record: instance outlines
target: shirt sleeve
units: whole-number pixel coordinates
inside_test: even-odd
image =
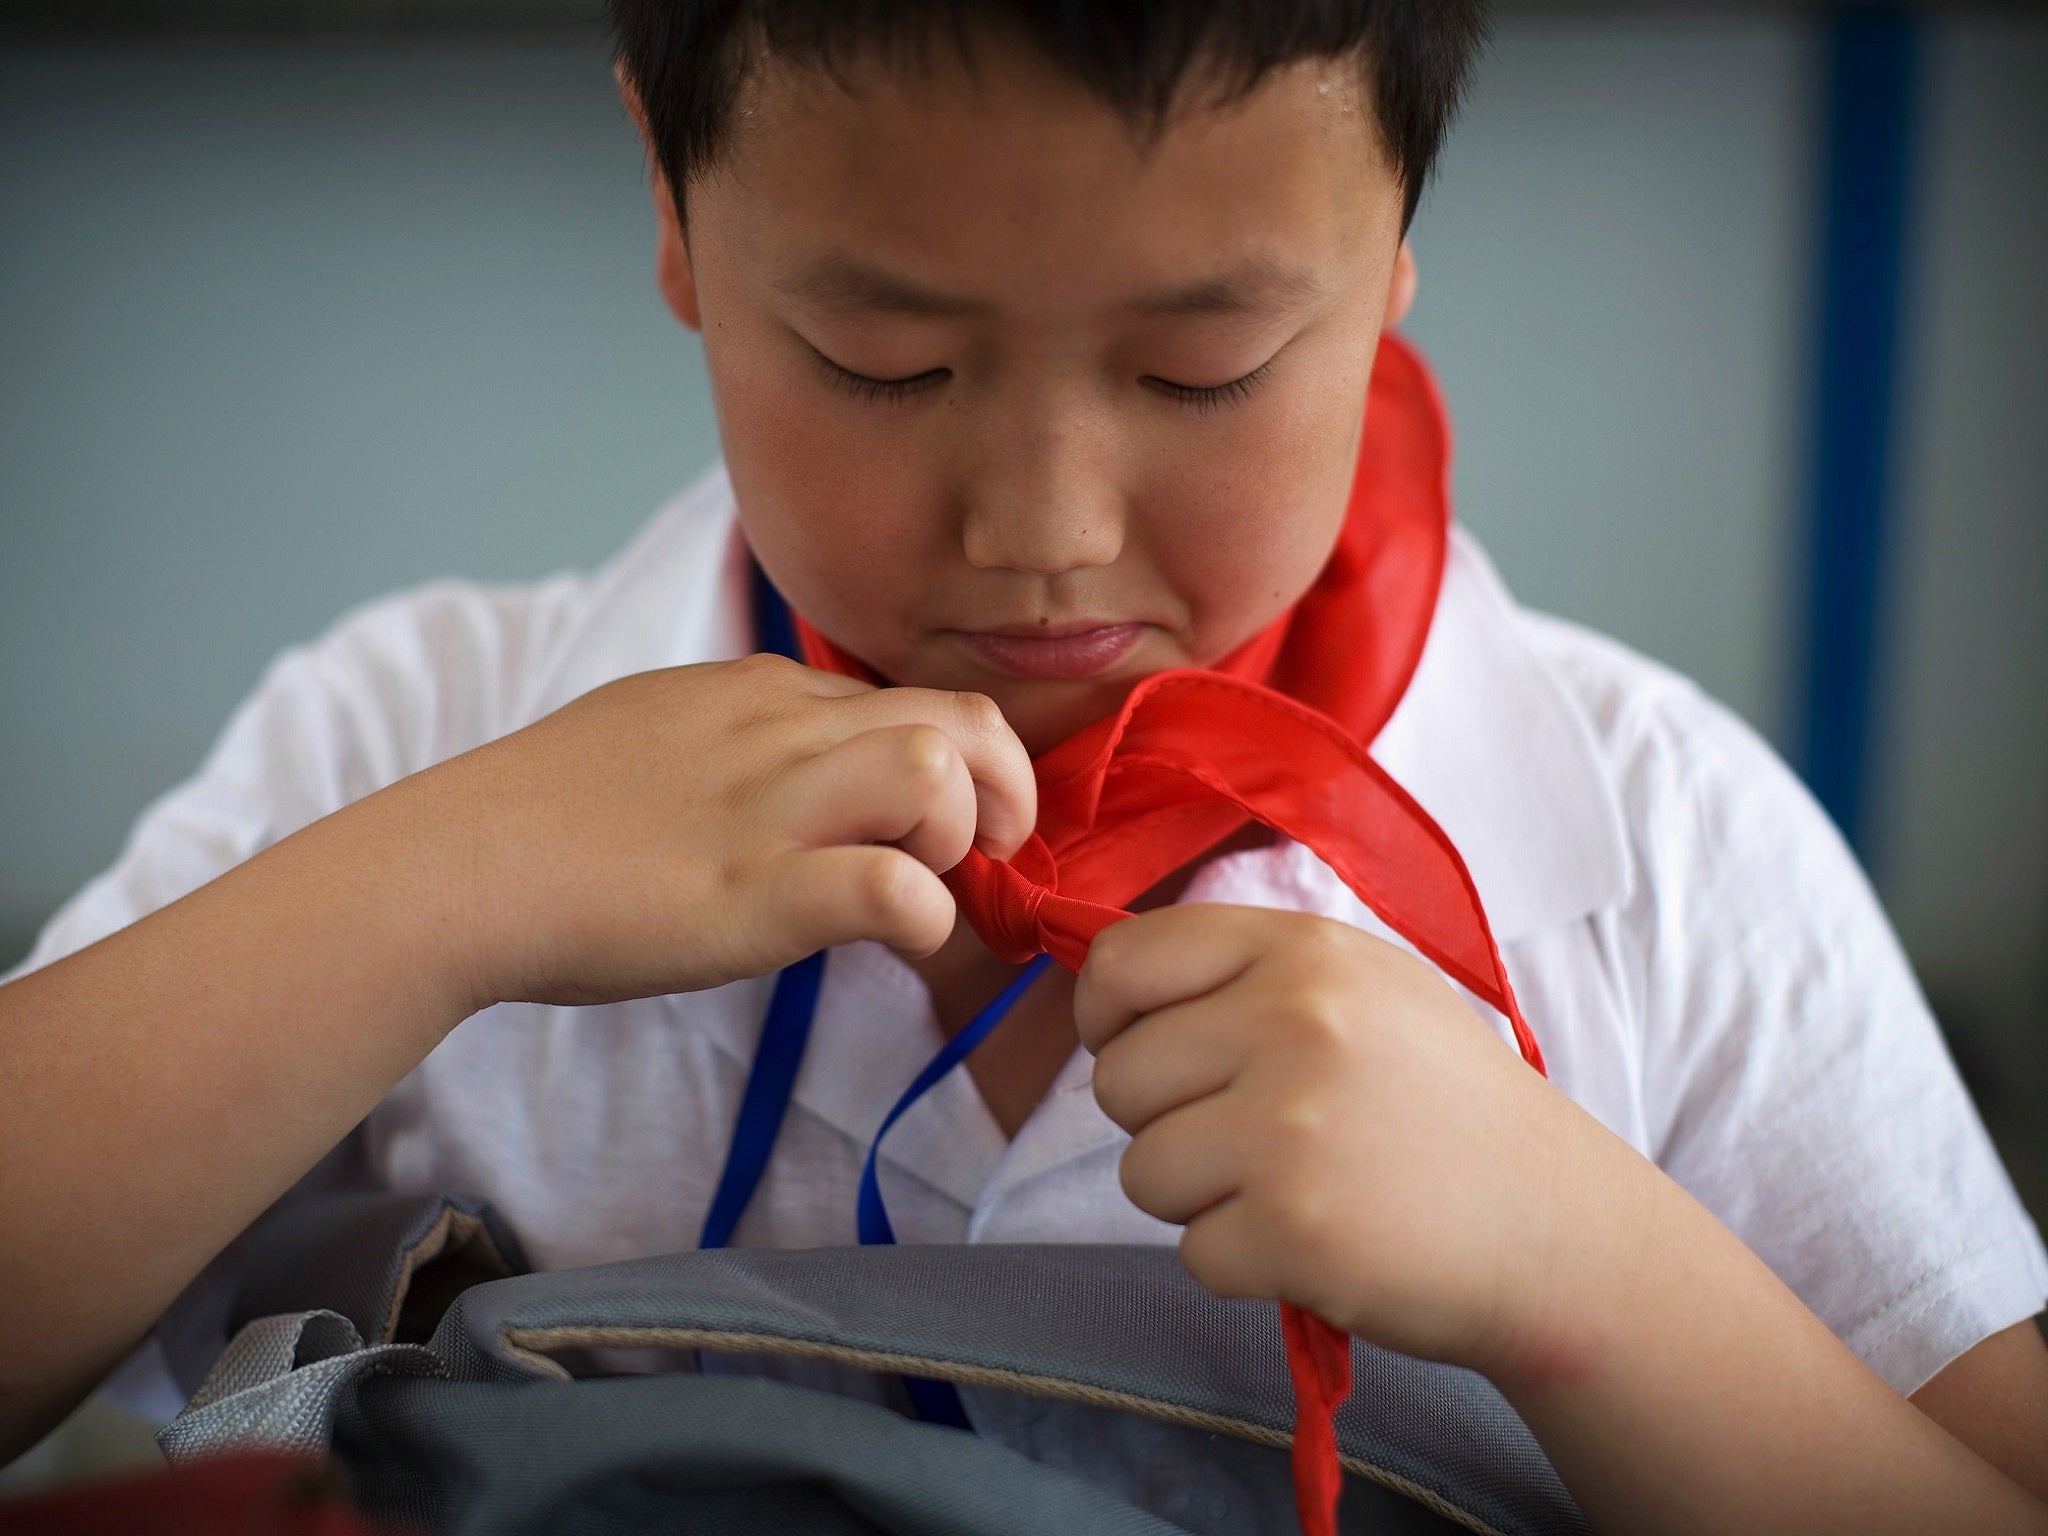
[[[390,598],[351,613],[315,643],[281,654],[232,717],[196,774],[157,801],[140,818],[116,862],[56,912],[14,978],[73,954],[207,883],[276,841],[375,790],[523,724],[524,692],[537,660],[562,629],[576,586],[566,578],[536,587],[495,589],[448,582]],[[196,1279],[103,1390],[130,1411],[166,1418],[186,1399],[192,1365],[218,1352],[234,1277],[233,1246]],[[349,1156],[346,1142],[308,1178],[325,1186]]]
[[[1675,680],[1638,711],[1623,789],[1638,870],[1626,922],[1639,941],[1646,1111],[1656,1160],[1744,1240],[1868,1365],[1907,1394],[1977,1342],[2040,1311],[2048,1291],[2048,1256],[1992,1145],[1896,938],[1864,874],[1824,813],[1769,748],[1729,712]]]

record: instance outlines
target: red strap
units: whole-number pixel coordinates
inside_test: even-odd
[[[1352,1390],[1352,1373],[1348,1335],[1316,1316],[1287,1302],[1279,1307],[1296,1402],[1296,1423],[1292,1461],[1298,1519],[1306,1536],[1337,1536],[1336,1513],[1342,1478],[1334,1427],[1335,1412]]]

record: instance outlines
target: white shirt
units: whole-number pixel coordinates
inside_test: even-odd
[[[1969,1102],[1900,949],[1854,860],[1798,782],[1745,726],[1682,679],[1606,639],[1515,607],[1477,546],[1459,536],[1419,672],[1373,752],[1451,835],[1470,867],[1555,1084],[1716,1212],[1877,1373],[1909,1392],[1977,1341],[2042,1309],[2048,1259]],[[737,657],[752,648],[744,558],[728,480],[714,469],[602,571],[508,589],[441,583],[368,606],[275,663],[197,775],[147,811],[118,862],[53,918],[24,969],[53,962],[193,889],[277,839],[387,783],[532,722],[603,682],[646,669]],[[587,1264],[693,1247],[716,1184],[772,981],[600,1007],[500,1004],[462,1024],[387,1097],[357,1134],[369,1180],[399,1190],[453,1189],[492,1200],[543,1268]],[[883,1188],[902,1241],[1174,1241],[1178,1232],[1133,1208],[1116,1178],[1125,1136],[1096,1107],[1080,1052],[1012,1141],[1005,1138],[967,1074],[955,1071],[909,1113],[882,1146]],[[852,1243],[860,1160],[882,1115],[942,1041],[921,981],[883,947],[859,943],[830,955],[811,1041],[773,1157],[735,1241],[781,1247]],[[1216,859],[1182,898],[1299,909],[1387,932],[1324,864],[1286,842]],[[120,1396],[161,1413],[179,1405],[158,1354],[146,1349],[120,1373]]]

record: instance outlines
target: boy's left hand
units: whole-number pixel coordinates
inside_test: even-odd
[[[1496,1376],[1546,1348],[1540,1333],[1573,1303],[1572,1270],[1589,1256],[1590,1224],[1623,1241],[1638,1157],[1529,1068],[1433,968],[1399,948],[1336,921],[1284,911],[1188,903],[1118,922],[1099,936],[1078,980],[1074,1010],[1081,1040],[1097,1057],[1093,1088],[1105,1114],[1134,1135],[1122,1163],[1122,1184],[1135,1205],[1185,1228],[1179,1251],[1190,1273],[1213,1293],[1289,1300],[1357,1335],[1409,1354],[1453,1362]]]

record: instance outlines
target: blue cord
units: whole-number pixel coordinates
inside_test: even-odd
[[[868,1150],[859,1187],[857,1210],[857,1231],[861,1245],[890,1245],[897,1241],[878,1185],[877,1156],[881,1140],[903,1115],[930,1088],[960,1063],[995,1028],[1050,963],[1051,955],[1040,955],[1012,980],[1003,991],[942,1048],[912,1082],[887,1115]]]
[[[785,969],[778,976],[747,1082],[724,1169],[700,1237],[700,1249],[726,1248],[765,1170],[782,1123],[811,1030],[826,958],[821,951]]]
[[[879,1187],[877,1157],[882,1138],[918,1099],[957,1065],[992,1032],[1050,963],[1050,955],[1040,955],[1028,964],[1011,982],[935,1055],[904,1092],[884,1120],[867,1153],[858,1193],[857,1230],[861,1245],[893,1245],[896,1240]],[[955,1387],[949,1382],[906,1375],[902,1380],[919,1420],[972,1431],[972,1426]]]

